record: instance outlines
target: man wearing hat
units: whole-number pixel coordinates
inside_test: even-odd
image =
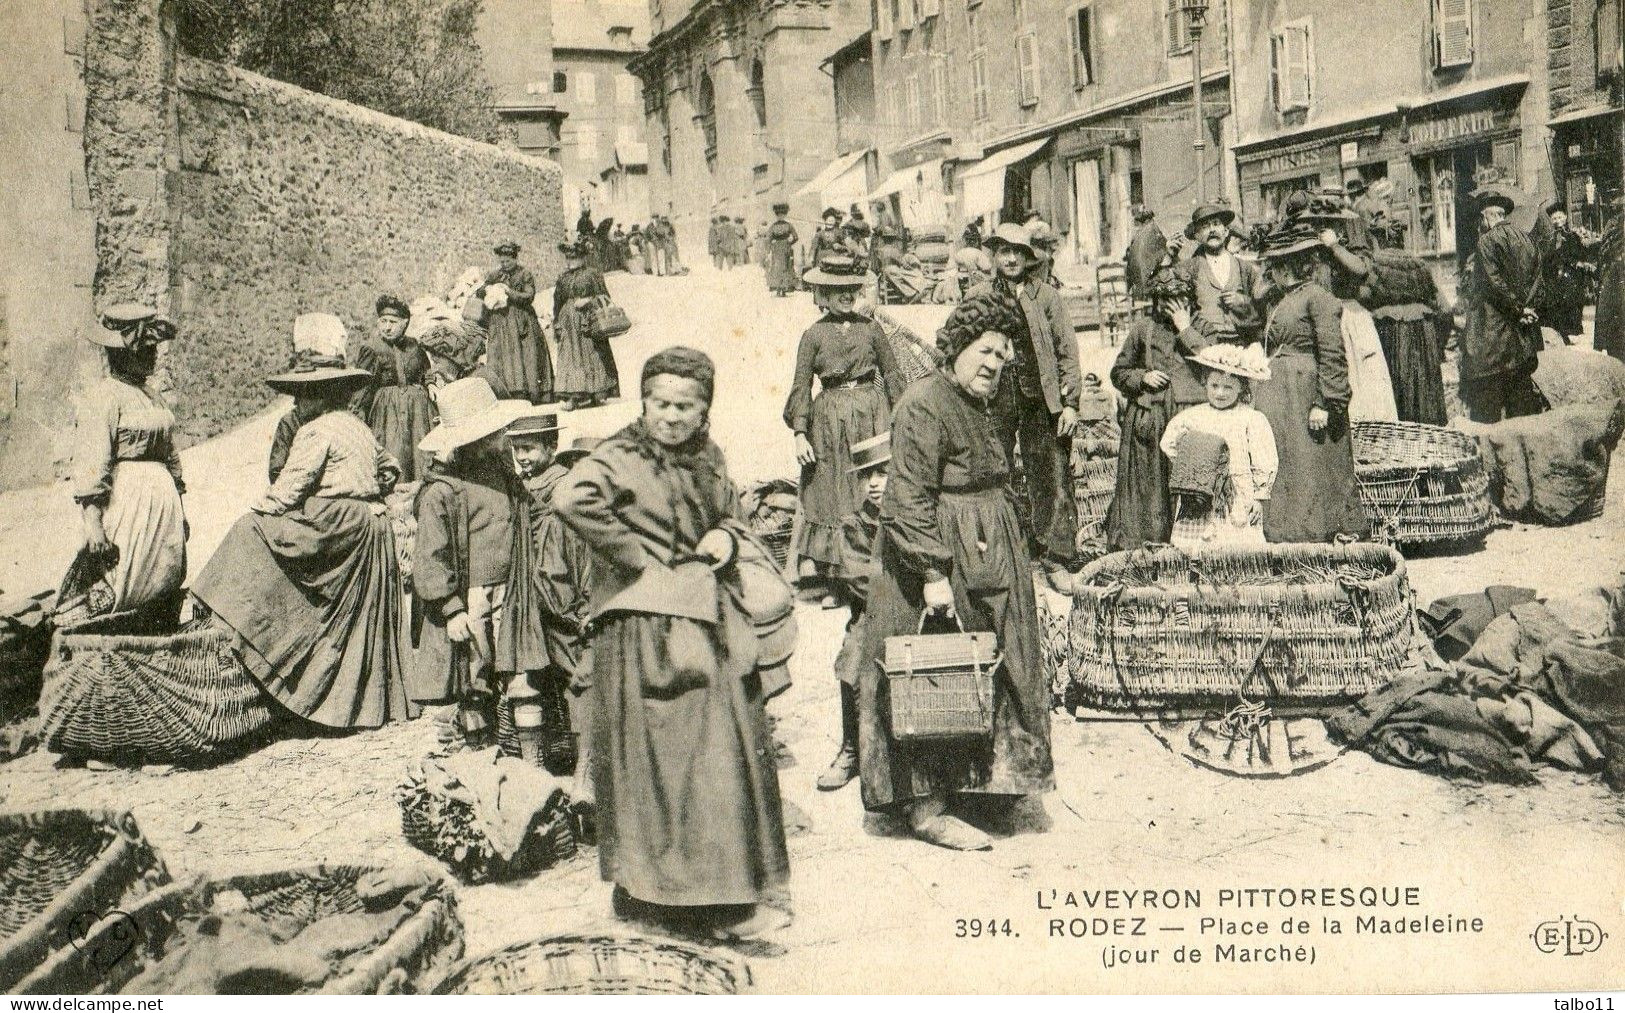
[[[1036,217],[1036,213],[1028,225],[1030,241],[1038,261],[1034,269],[1034,277],[1057,289],[1061,288],[1061,282],[1054,274],[1054,253],[1059,244],[1059,237],[1048,223]]]
[[[1081,380],[1075,333],[1058,290],[1032,276],[1038,260],[1025,227],[1010,222],[999,225],[987,244],[996,268],[993,285],[971,291],[969,299],[991,289],[1014,296],[1022,308],[1026,329],[1010,336],[1015,358],[1004,371],[998,394],[993,399],[995,425],[1007,456],[1013,464],[1018,443],[1027,484],[1023,514],[1029,522],[1029,533],[1039,544],[1049,582],[1058,592],[1071,590],[1064,571],[1076,555],[1077,514],[1070,478],[1071,438],[1077,426]]]
[[[1125,280],[1130,295],[1136,299],[1147,299],[1146,286],[1162,261],[1167,249],[1166,235],[1155,220],[1155,213],[1145,204],[1136,204],[1131,210],[1135,230],[1125,252]]]
[[[1511,192],[1497,185],[1484,185],[1472,195],[1481,215],[1481,226],[1473,261],[1466,327],[1461,340],[1460,393],[1473,421],[1488,423],[1544,411],[1543,399],[1533,380],[1538,355],[1543,343],[1536,309],[1540,279],[1538,254],[1528,236],[1507,220],[1516,203]]]
[[[1209,203],[1196,206],[1184,231],[1186,238],[1196,242],[1195,250],[1180,266],[1181,273],[1193,288],[1196,310],[1194,322],[1208,340],[1244,344],[1260,340],[1262,323],[1253,295],[1259,290],[1259,275],[1256,266],[1235,256],[1228,247],[1235,212],[1222,203]]]

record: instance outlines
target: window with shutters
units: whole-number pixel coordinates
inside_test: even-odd
[[[970,57],[970,76],[973,119],[978,122],[986,122],[990,117],[985,51],[978,50]]]
[[[592,104],[596,102],[596,74],[589,71],[584,71],[577,76],[577,92],[583,104]]]
[[[567,92],[568,86],[568,77],[565,71],[554,71],[552,79],[552,91],[556,94],[563,94]]]
[[[894,24],[893,5],[896,0],[875,0],[875,32],[878,38],[883,40],[891,38],[894,33]]]
[[[615,75],[616,102],[621,105],[631,105],[636,102],[637,90],[637,82],[634,76],[625,72]]]
[[[1301,22],[1283,27],[1271,35],[1271,84],[1273,104],[1278,113],[1309,109],[1312,90],[1312,52],[1309,23]]]
[[[1175,56],[1189,52],[1192,46],[1188,15],[1182,9],[1181,0],[1163,0],[1165,8],[1166,38],[1168,56]]]
[[[1039,72],[1037,55],[1036,36],[1030,33],[1018,36],[1016,48],[1019,101],[1023,107],[1033,106],[1038,102]]]
[[[1434,69],[1440,70],[1469,65],[1473,62],[1473,0],[1432,0],[1432,29]]]
[[[1619,79],[1625,66],[1625,44],[1622,40],[1620,9],[1622,0],[1599,0],[1593,16],[1594,65],[1598,84],[1606,84]]]
[[[948,100],[949,76],[946,56],[937,56],[931,68],[933,125],[940,127],[947,126],[949,120],[948,111]]]
[[[916,72],[905,81],[904,94],[904,124],[911,131],[917,130],[920,126],[920,82],[919,77]]]
[[[1073,85],[1075,90],[1080,90],[1086,86],[1097,83],[1095,63],[1093,21],[1091,8],[1086,4],[1074,10],[1068,22],[1070,37]]]

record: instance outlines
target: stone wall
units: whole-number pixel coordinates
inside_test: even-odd
[[[270,398],[260,378],[286,365],[292,321],[301,312],[330,311],[344,318],[355,334],[372,326],[372,302],[381,291],[406,297],[443,290],[469,265],[491,266],[493,242],[511,237],[525,248],[521,258],[545,288],[561,268],[555,245],[564,238],[558,166],[418,126],[228,67],[187,58],[179,64],[178,165],[170,195],[178,218],[171,254],[182,332],[170,361],[183,427],[192,439],[210,435],[261,408]]]

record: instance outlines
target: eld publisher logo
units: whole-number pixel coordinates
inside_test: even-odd
[[[1544,953],[1568,956],[1579,956],[1597,951],[1608,936],[1596,923],[1576,916],[1544,922],[1537,926],[1531,937],[1539,950]]]

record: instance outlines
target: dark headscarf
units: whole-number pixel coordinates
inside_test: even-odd
[[[1024,325],[1019,304],[1011,297],[996,290],[964,301],[954,308],[937,335],[937,344],[946,365],[951,366],[961,353],[984,333],[994,331],[1013,337]]]
[[[387,311],[403,319],[409,320],[411,315],[408,305],[402,299],[390,294],[383,294],[378,297],[375,303],[375,315],[381,316]]]
[[[707,404],[711,403],[714,394],[715,370],[712,360],[703,352],[683,346],[672,346],[654,354],[645,363],[641,371],[640,388],[646,390],[650,380],[656,376],[666,374],[687,378],[700,383]]]

